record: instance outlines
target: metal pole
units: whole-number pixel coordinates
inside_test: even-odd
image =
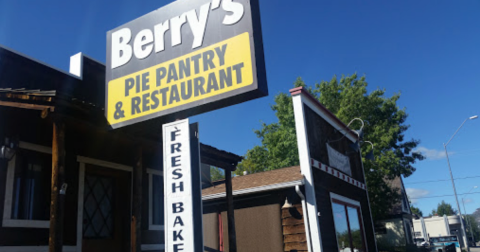
[[[466,217],[465,219],[467,220],[467,224],[469,227],[470,231],[473,244],[475,244],[474,238],[473,231],[471,224],[471,223]],[[467,213],[464,203],[464,198],[462,198],[462,202],[464,209],[465,217],[467,214]]]
[[[461,226],[462,232],[463,233],[462,236],[464,241],[465,247],[468,250],[466,251],[470,251],[466,237],[466,233],[462,218],[462,215],[458,199],[455,185],[452,173],[447,150],[445,143],[444,146],[446,156],[452,184],[456,201],[458,212],[460,219]]]

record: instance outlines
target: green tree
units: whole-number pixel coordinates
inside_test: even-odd
[[[442,200],[442,202],[437,205],[437,209],[433,209],[432,211],[432,215],[436,215],[440,216],[447,215],[447,216],[456,214],[456,212],[453,208],[451,204],[447,203]]]
[[[475,242],[476,242],[480,241],[480,230],[478,226],[478,224],[474,216],[472,215],[465,215],[466,224],[465,227],[467,231],[467,235],[469,239],[470,238],[472,237],[472,233],[473,231],[473,235]]]
[[[210,166],[210,171],[211,181],[216,181],[225,179],[225,175],[223,170],[219,168],[212,166]]]
[[[418,208],[412,205],[410,206],[412,214],[415,214],[419,216],[419,217],[423,217],[423,212]]]
[[[397,191],[393,190],[385,183],[384,178],[390,179],[402,175],[406,178],[416,170],[412,165],[418,160],[425,159],[421,154],[413,151],[420,141],[413,139],[405,142],[404,135],[409,126],[405,124],[408,115],[405,110],[398,108],[397,102],[400,97],[399,92],[391,97],[385,97],[385,90],[377,89],[369,93],[367,91],[367,83],[365,77],[358,78],[356,74],[349,76],[343,76],[339,81],[335,75],[329,82],[323,81],[311,87],[307,86],[300,77],[294,83],[294,87],[304,86],[317,99],[341,120],[346,123],[355,118],[361,118],[365,123],[363,138],[374,143],[375,162],[363,159],[373,216],[375,220],[383,218],[392,205],[400,199]],[[292,100],[289,94],[280,93],[274,98],[275,103],[271,107],[278,119],[277,123],[267,124],[263,123],[261,129],[254,132],[261,140],[261,145],[248,150],[243,161],[239,165],[236,174],[241,175],[246,169],[249,173],[291,166],[299,164]],[[366,144],[361,146],[363,156],[370,151],[371,146]],[[356,121],[350,127],[354,129],[360,128],[360,123]]]

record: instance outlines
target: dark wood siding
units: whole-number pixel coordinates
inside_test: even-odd
[[[352,142],[346,137],[342,137],[346,131],[341,132],[337,130],[326,121],[307,106],[305,106],[305,113],[307,132],[310,153],[310,157],[329,166],[329,162],[326,144],[330,141],[343,138],[339,141],[329,143],[332,147],[341,153],[345,154],[350,157],[350,160],[352,175],[351,177],[361,182],[365,182],[359,154],[354,152],[349,146]]]
[[[317,207],[320,214],[319,218],[322,246],[325,251],[338,251],[330,193],[331,192],[359,202],[361,205],[362,219],[368,251],[374,251],[375,245],[375,239],[370,212],[367,193],[368,192],[318,169],[312,167],[314,180]],[[304,104],[307,131],[307,135],[311,159],[312,158],[325,164],[329,165],[327,149],[326,145],[328,141],[336,140],[342,138],[340,141],[332,142],[330,145],[338,151],[350,157],[352,175],[351,177],[365,184],[363,169],[359,152],[354,152],[349,146],[352,142],[346,137],[341,138],[345,132],[341,132],[337,130],[320,116]]]

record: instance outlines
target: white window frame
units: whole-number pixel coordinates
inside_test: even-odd
[[[155,175],[163,177],[163,172],[164,171],[147,168],[148,180],[148,196],[149,202],[148,206],[149,212],[148,223],[148,230],[164,230],[164,225],[157,225],[153,224],[153,175]]]
[[[333,203],[332,199],[336,199],[336,200],[350,204],[358,207],[360,212],[359,221],[362,226],[363,236],[364,237],[365,251],[369,251],[368,246],[367,238],[366,234],[365,227],[363,220],[363,215],[361,206],[360,202],[356,201],[346,197],[330,192],[330,196],[331,200],[330,204],[332,205],[332,216],[334,215],[333,210]]]
[[[11,227],[34,228],[50,228],[50,220],[35,220],[13,219],[11,217],[12,212],[14,181],[15,171],[15,167],[17,156],[16,154],[8,163],[7,170],[5,190],[4,208],[3,217],[2,227]],[[52,148],[50,147],[35,144],[21,141],[19,143],[19,148],[23,149],[52,155]]]

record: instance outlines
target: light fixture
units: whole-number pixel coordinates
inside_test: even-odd
[[[15,156],[16,150],[18,146],[18,141],[17,141],[13,139],[5,138],[4,144],[0,146],[0,159],[4,159],[8,161],[9,161]]]
[[[475,115],[468,118],[471,120],[479,118],[478,117],[478,115]]]
[[[350,126],[353,121],[358,120],[363,124],[359,130],[350,130],[353,132],[360,138],[353,143],[349,145],[355,152],[358,152],[359,148],[359,140],[363,138],[364,134],[363,129],[365,124],[364,123],[362,119],[358,118],[354,118],[347,124],[346,128],[349,129],[348,127]],[[338,139],[334,140],[328,141],[328,143],[336,142],[342,139],[346,136],[347,132],[347,130],[343,135],[343,136]]]
[[[347,125],[347,129],[350,126],[353,121],[358,120],[362,123],[362,125],[360,129],[358,131],[354,130],[353,131],[357,134],[360,139],[362,139],[364,134],[363,129],[365,125],[362,119],[358,118],[356,118],[352,119]]]
[[[370,143],[372,147],[372,149],[367,153],[368,154],[364,157],[369,160],[374,161],[375,159],[373,152],[374,146],[372,142],[368,141],[363,141],[369,143]]]

